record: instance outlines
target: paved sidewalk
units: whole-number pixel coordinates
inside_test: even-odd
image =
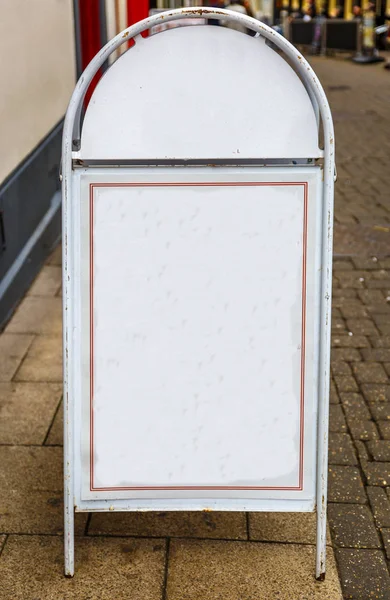
[[[114,514],[76,515],[76,576],[72,581],[63,578],[62,508],[61,303],[60,252],[58,248],[41,272],[0,338],[0,451],[2,466],[0,473],[0,600],[93,600],[98,599],[171,600],[342,600],[334,556],[329,547],[327,578],[323,584],[314,581],[315,515],[222,513]],[[390,469],[390,326],[389,311],[390,281],[390,230],[389,163],[390,147],[390,74],[376,66],[362,67],[341,60],[313,59],[313,63],[330,97],[335,119],[339,180],[336,196],[335,260],[330,451],[329,519],[344,596],[353,600],[390,599],[390,580],[387,561],[390,556]]]
[[[380,65],[366,69],[343,60],[313,59],[313,64],[328,94],[335,123],[338,178],[335,201],[335,222],[332,365],[332,384],[330,418],[330,462],[328,515],[344,597],[356,600],[390,599],[390,580],[388,570],[390,555],[390,257],[390,74]]]
[[[223,600],[253,599],[260,600],[341,600],[340,586],[332,551],[329,547],[327,579],[323,584],[314,580],[315,552],[315,514],[177,513],[103,513],[90,515],[76,514],[76,574],[73,580],[63,578],[62,430],[61,373],[61,282],[60,249],[57,249],[36,280],[0,339],[1,365],[0,382],[0,456],[3,468],[0,474],[0,530],[4,546],[0,560],[0,600],[104,600]]]

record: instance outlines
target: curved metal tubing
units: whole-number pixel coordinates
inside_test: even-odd
[[[121,32],[103,47],[90,63],[78,81],[70,101],[65,120],[62,149],[63,165],[63,281],[64,291],[63,312],[64,334],[64,437],[65,571],[66,576],[74,576],[74,508],[73,457],[74,451],[73,428],[74,409],[73,402],[73,390],[69,388],[69,373],[72,368],[72,356],[68,357],[68,338],[73,329],[72,303],[72,266],[68,261],[67,249],[69,234],[72,228],[72,212],[70,208],[73,139],[79,139],[80,115],[84,97],[95,74],[112,53],[122,44],[134,38],[137,44],[137,36],[156,25],[190,17],[222,20],[236,22],[255,32],[271,42],[286,55],[299,75],[312,101],[314,110],[319,112],[324,133],[324,176],[323,199],[323,239],[321,305],[320,359],[317,470],[317,548],[316,579],[325,579],[327,479],[329,370],[330,366],[331,273],[332,241],[333,233],[334,143],[334,133],[332,117],[325,93],[316,75],[310,65],[292,44],[268,26],[244,14],[221,9],[193,7],[168,11],[145,19]]]

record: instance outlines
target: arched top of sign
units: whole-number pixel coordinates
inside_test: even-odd
[[[266,25],[241,13],[211,8],[184,8],[154,15],[132,26],[112,39],[92,60],[78,82],[70,102],[64,125],[63,158],[64,177],[71,167],[71,158],[86,161],[113,161],[191,159],[300,159],[324,157],[325,185],[334,172],[334,138],[332,118],[326,96],[319,81],[310,65],[288,41]],[[255,38],[234,30],[208,26],[179,28],[141,39],[142,31],[188,18],[215,19],[233,23],[256,33]],[[98,85],[87,112],[82,135],[80,129],[83,100],[94,75],[115,50],[131,39],[136,44],[111,66]],[[324,151],[318,149],[318,126],[320,122],[324,135]],[[283,53],[275,52],[267,42]]]
[[[86,112],[81,138],[80,158],[85,160],[200,159],[239,159],[316,158],[321,155],[318,146],[318,129],[315,112],[309,96],[301,80],[283,57],[266,44],[264,37],[254,37],[230,28],[201,25],[174,28],[145,38],[138,36],[135,45],[120,57],[108,70],[97,86]]]

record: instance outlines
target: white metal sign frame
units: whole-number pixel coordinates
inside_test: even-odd
[[[315,509],[309,498],[275,501],[275,494],[270,501],[266,494],[231,497],[229,501],[218,501],[218,494],[206,503],[192,493],[173,499],[162,495],[151,500],[141,494],[135,497],[136,503],[115,493],[101,501],[94,493],[82,492],[82,466],[75,450],[75,443],[80,444],[83,435],[80,414],[74,412],[81,409],[75,403],[75,374],[72,364],[75,359],[81,358],[76,331],[80,324],[80,307],[75,302],[81,281],[85,279],[80,272],[75,271],[74,254],[83,248],[83,239],[75,235],[81,216],[72,209],[83,185],[92,186],[107,177],[109,182],[111,169],[107,168],[101,174],[96,168],[92,171],[87,167],[73,171],[79,157],[80,121],[84,97],[93,78],[101,66],[120,45],[134,38],[135,44],[143,31],[170,21],[192,18],[215,19],[233,22],[243,25],[281,50],[293,66],[301,79],[311,100],[318,122],[323,127],[324,141],[323,164],[320,169],[322,182],[317,221],[321,226],[322,256],[318,259],[320,311],[318,327],[320,331],[317,362],[319,366],[318,381],[317,448],[316,498],[317,520],[317,550],[316,577],[323,580],[325,573],[327,481],[328,412],[330,348],[331,281],[334,165],[334,136],[332,119],[326,96],[318,79],[309,64],[289,42],[270,28],[256,20],[236,12],[209,8],[185,8],[158,14],[130,27],[110,41],[93,59],[78,82],[70,102],[65,121],[63,141],[63,283],[64,305],[63,314],[64,330],[64,454],[65,542],[65,575],[74,575],[74,510],[158,510],[199,510],[211,507],[217,510],[264,510],[305,511]],[[256,167],[250,174],[244,170],[231,169],[230,177],[234,171],[241,173],[239,182],[256,181]],[[124,183],[137,180],[137,172],[123,168]],[[262,168],[262,176],[272,173],[277,177],[277,167]],[[149,169],[150,178],[158,183],[158,175]],[[188,172],[183,171],[182,177],[188,177]],[[218,178],[214,185],[220,185]]]

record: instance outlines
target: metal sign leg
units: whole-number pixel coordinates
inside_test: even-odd
[[[329,412],[329,378],[328,376],[330,364],[330,351],[329,346],[325,339],[321,349],[321,359],[322,367],[320,377],[319,407],[318,422],[317,461],[317,528],[316,551],[316,579],[321,581],[325,579],[326,559],[327,492],[328,472],[328,434]],[[324,337],[330,337],[329,325],[330,321],[330,294],[325,292],[325,299],[326,305],[325,310],[328,316],[327,322],[325,326]],[[325,289],[331,286],[331,276],[325,276]]]
[[[74,511],[72,505],[67,505],[69,506],[65,506],[65,520],[64,541],[65,563],[65,577],[74,577]]]
[[[322,582],[325,578],[326,564],[326,526],[327,522],[326,513],[326,500],[317,504],[317,528],[316,551],[316,579]]]
[[[69,340],[68,335],[71,309],[69,284],[70,285],[69,261],[67,253],[68,229],[70,225],[67,220],[69,181],[69,176],[67,176],[67,164],[65,167],[65,179],[63,187],[63,222],[66,223],[63,234],[63,283],[64,291],[63,314],[64,333],[63,344],[64,368],[63,374],[64,380],[64,392],[63,396],[64,412],[64,532],[64,546],[65,568],[65,576],[69,577],[73,577],[74,573],[74,483],[73,436],[73,398],[69,388],[69,371],[70,367],[68,359],[68,354]]]
[[[323,398],[320,393],[318,434],[318,451],[317,474],[317,526],[316,549],[316,579],[322,581],[325,579],[326,562],[326,535],[327,517],[326,513],[327,507],[327,475],[328,447],[328,401],[324,401],[324,396]],[[328,388],[326,381],[325,377],[325,384]],[[325,398],[329,397],[325,394]]]
[[[65,452],[64,477],[64,545],[65,567],[65,577],[73,577],[74,573],[74,509],[73,486],[73,476],[71,471],[72,467],[69,460],[67,460],[67,452]]]

